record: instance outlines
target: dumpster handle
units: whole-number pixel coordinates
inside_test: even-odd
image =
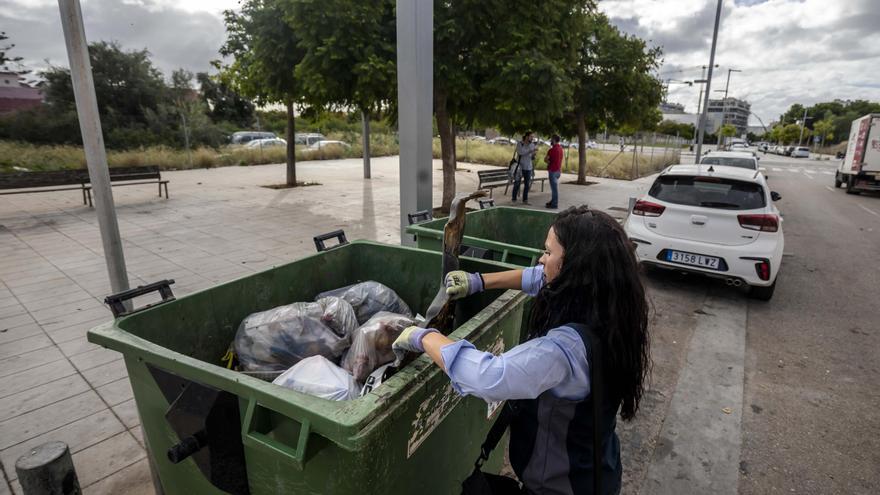
[[[319,235],[313,238],[317,251],[322,252],[327,250],[336,248],[349,243],[343,230],[338,230]],[[337,238],[339,242],[337,245],[328,247],[324,244],[326,240]]]
[[[175,300],[170,285],[176,282],[172,279],[166,279],[107,296],[103,302],[109,306],[115,318],[128,315],[154,307]],[[136,309],[129,309],[125,302],[137,297],[150,293],[158,290],[162,298],[161,301],[149,304]]]
[[[295,468],[301,471],[303,467],[308,439],[310,435],[310,423],[307,419],[299,420],[300,430],[295,447],[290,446],[263,433],[255,431],[253,424],[257,407],[261,407],[254,398],[249,400],[242,426],[242,436],[244,445],[260,449],[273,454],[279,454],[287,458]]]
[[[433,220],[432,212],[429,210],[421,210],[414,213],[407,213],[408,217],[409,225],[425,222]]]

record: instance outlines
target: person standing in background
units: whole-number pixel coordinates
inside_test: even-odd
[[[515,176],[512,192],[512,200],[516,203],[521,181],[523,182],[523,204],[528,205],[528,194],[532,180],[533,174],[533,160],[537,151],[537,146],[534,140],[532,131],[527,131],[523,136],[522,140],[516,144],[516,149],[518,160],[519,173]]]
[[[544,161],[547,163],[548,176],[551,192],[551,200],[545,204],[545,208],[558,209],[558,182],[561,176],[561,168],[563,157],[563,151],[560,143],[561,139],[559,135],[554,134],[551,139],[551,147],[548,151]]]

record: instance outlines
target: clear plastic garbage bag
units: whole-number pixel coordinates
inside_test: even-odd
[[[395,355],[391,348],[394,341],[404,329],[415,323],[413,319],[403,315],[386,312],[379,312],[371,318],[353,333],[351,346],[343,358],[342,367],[351,373],[358,382],[364,382],[369,375],[377,368],[382,365],[394,361]]]
[[[303,359],[276,378],[272,383],[304,393],[325,399],[339,401],[355,399],[360,396],[360,388],[352,375],[346,371],[322,356],[314,356]]]
[[[336,297],[325,297],[313,303],[299,302],[252,314],[245,318],[239,326],[233,344],[242,371],[269,380],[307,357],[320,356],[337,362],[351,342],[351,335],[358,325],[353,308],[346,301]]]
[[[318,298],[330,296],[341,297],[351,304],[355,311],[359,325],[363,324],[377,313],[383,311],[411,317],[413,313],[405,302],[390,288],[376,281],[367,281],[360,283],[318,294]]]

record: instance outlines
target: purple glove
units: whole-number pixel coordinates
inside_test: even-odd
[[[438,330],[431,328],[423,328],[415,326],[411,326],[406,328],[394,342],[392,345],[392,349],[396,357],[395,366],[398,366],[407,352],[416,352],[421,353],[425,351],[421,340],[429,333],[438,332]]]
[[[470,273],[460,270],[456,270],[448,273],[445,279],[446,289],[447,294],[453,299],[459,299],[483,291],[484,287],[482,276],[478,273]]]

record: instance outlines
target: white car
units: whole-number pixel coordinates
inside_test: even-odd
[[[287,146],[286,140],[278,138],[270,138],[266,139],[256,139],[249,142],[244,146],[247,148],[261,148],[281,146]]]
[[[759,158],[755,156],[752,152],[746,151],[712,151],[703,156],[700,163],[706,165],[719,165],[743,168],[754,171],[759,170],[758,162]]]
[[[349,144],[342,141],[334,140],[322,140],[316,142],[309,146],[309,149],[315,150],[327,147],[331,147],[336,146],[341,147],[347,149],[351,147]]]
[[[790,156],[793,158],[809,158],[810,154],[810,149],[807,147],[795,147],[792,151]]]
[[[765,177],[756,170],[719,165],[673,165],[665,169],[657,178],[647,194],[638,199],[625,224],[625,229],[636,247],[637,257],[641,263],[679,271],[694,272],[725,280],[728,285],[749,287],[749,296],[763,300],[772,299],[781,263],[784,245],[781,215],[772,202],[781,198],[776,192],[769,191]]]

